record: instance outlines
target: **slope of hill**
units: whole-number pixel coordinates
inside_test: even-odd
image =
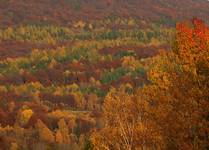
[[[120,0],[26,0],[1,0],[0,7],[0,19],[1,17],[0,25],[10,25],[25,24],[37,22],[41,22],[57,24],[62,25],[70,25],[73,21],[82,20],[86,20],[86,21],[98,19],[103,19],[111,16],[126,17],[134,17],[142,19],[148,21],[158,21],[163,19],[172,20],[186,19],[194,17],[200,18],[206,21],[209,20],[209,3],[204,0],[158,0],[126,0],[128,1]]]
[[[137,130],[137,140],[144,135],[149,141],[156,137],[172,150],[175,146],[196,145],[194,141],[199,135],[193,134],[193,127],[189,124],[200,121],[192,120],[189,114],[193,108],[200,111],[199,99],[207,95],[201,95],[208,92],[204,85],[209,80],[203,76],[208,70],[202,62],[207,59],[207,49],[209,42],[204,40],[209,39],[209,31],[200,20],[194,18],[193,23],[185,25],[177,25],[177,30],[172,26],[178,21],[197,17],[209,22],[209,2],[201,0],[0,0],[0,146],[0,150],[16,149],[31,150],[40,150],[44,149],[57,150],[78,150],[83,149],[92,150],[92,132],[102,129],[106,123],[103,111],[107,98],[115,102],[111,105],[115,113],[117,109],[132,116],[121,115],[112,119],[125,117],[124,121],[132,124],[132,117],[137,118],[136,126],[129,126]],[[138,96],[145,87],[151,87],[149,92],[152,97],[158,96],[158,92],[163,94],[158,98],[163,101],[163,106],[156,109],[160,117],[148,117],[158,129],[167,129],[158,135],[153,132],[152,125],[150,126],[146,119],[145,123],[149,130],[144,130],[140,115],[149,112],[148,116],[153,116],[154,109],[159,103],[151,98],[147,101],[141,99],[144,95]],[[170,47],[177,49],[183,47],[181,52],[186,58],[179,61],[181,57],[174,57],[173,53],[169,51]],[[179,140],[186,131],[186,140],[179,144]],[[198,60],[198,68],[193,68],[193,61]],[[159,82],[160,90],[156,89],[155,82],[152,78]],[[187,71],[188,61],[192,67],[191,73]],[[115,98],[119,100],[121,96],[124,102],[116,104]],[[176,139],[176,143],[165,140],[170,139]],[[118,97],[115,91],[123,91]],[[195,101],[186,103],[192,99],[194,94]],[[204,110],[209,110],[203,102]],[[195,117],[202,112],[190,115]],[[200,73],[200,77],[196,78],[197,73]],[[147,134],[150,130],[154,135]],[[190,29],[189,25],[197,27]],[[180,30],[183,36],[178,36]],[[135,149],[134,148],[119,148],[122,149]],[[171,136],[169,131],[174,131]],[[183,97],[186,92],[188,96]],[[172,123],[177,119],[176,124]],[[170,83],[175,83],[173,87]],[[169,90],[169,94],[164,92]],[[118,106],[122,105],[122,110]],[[135,115],[135,111],[140,114]],[[181,117],[186,115],[186,119]],[[137,141],[137,145],[142,143]],[[153,150],[153,144],[147,144],[152,146]],[[117,124],[121,125],[121,121]]]

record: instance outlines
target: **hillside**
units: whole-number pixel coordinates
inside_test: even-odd
[[[208,99],[209,87],[209,29],[207,25],[209,18],[209,2],[202,0],[0,0],[0,150],[145,150],[171,150],[186,149],[204,150],[209,148],[208,138],[209,134],[209,103]]]
[[[7,25],[11,25],[39,23],[47,23],[67,26],[72,24],[72,22],[80,20],[89,21],[98,19],[102,19],[115,16],[120,17],[132,17],[147,21],[162,21],[165,23],[174,20],[186,19],[196,17],[200,18],[206,21],[209,21],[209,3],[205,0],[140,0],[126,0],[128,1],[120,0],[26,0],[1,0],[0,7],[0,25],[4,26]]]

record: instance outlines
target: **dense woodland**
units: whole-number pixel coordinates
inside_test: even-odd
[[[139,19],[140,25],[144,27],[144,24],[149,25],[150,21],[159,23],[163,23],[165,25],[175,25],[174,22],[178,20],[190,19],[194,16],[204,20],[208,23],[209,17],[209,5],[207,0],[1,0],[0,7],[0,26],[4,26],[28,24],[53,24],[65,26],[70,26],[74,23],[81,20],[88,22],[96,21],[115,17],[126,18],[133,17]]]
[[[3,19],[0,18],[0,150],[209,150],[209,28],[207,24],[209,4],[201,0],[199,4],[189,0],[188,3],[195,4],[188,8],[193,10],[190,14],[197,13],[196,9],[201,7],[201,12],[196,15],[205,20],[195,19],[188,21],[189,15],[176,17],[181,10],[176,9],[174,4],[165,0],[156,3],[156,7],[150,6],[148,0],[146,6],[154,11],[148,15],[146,10],[141,10],[141,17],[133,14],[130,8],[136,9],[139,2],[130,0],[130,3],[111,0],[94,2],[86,0],[53,0],[55,5],[49,4],[49,0],[26,1],[18,0],[0,1],[0,16],[4,13]],[[103,11],[97,15],[90,15],[97,12],[102,5],[108,11],[107,15]],[[47,16],[43,11],[42,7],[46,7],[45,12],[55,12]],[[38,9],[24,9],[30,4]],[[120,11],[114,11],[117,3]],[[177,0],[176,5],[185,5]],[[174,14],[169,17],[163,14]],[[14,9],[10,13],[7,9]],[[75,17],[66,17],[70,14]],[[86,17],[85,12],[90,12]],[[120,14],[124,11],[128,14]],[[66,14],[60,12],[62,9]]]

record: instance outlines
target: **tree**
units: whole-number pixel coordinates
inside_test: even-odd
[[[26,110],[22,110],[19,115],[19,121],[21,125],[26,125],[32,116],[33,114],[33,110],[29,109],[24,109]]]
[[[11,143],[11,145],[10,150],[18,150],[18,144],[16,143]]]
[[[55,139],[54,138],[53,132],[39,119],[38,119],[36,124],[36,128],[37,128],[39,134],[40,140],[44,142],[53,143]]]
[[[201,20],[194,19],[192,25],[182,24],[183,23],[177,25],[177,30],[176,39],[173,47],[173,51],[163,53],[152,59],[152,63],[148,75],[151,84],[144,86],[144,88],[136,90],[133,94],[127,94],[120,89],[117,93],[114,89],[106,96],[104,104],[104,114],[105,125],[103,129],[94,133],[91,139],[95,149],[171,149],[175,150],[180,149],[192,149],[196,150],[209,148],[208,138],[209,134],[208,126],[209,126],[209,75],[209,29]]]
[[[209,53],[209,29],[201,20],[194,19],[192,25],[180,24],[177,25],[177,33],[176,38],[172,52],[158,56],[153,62],[153,67],[150,72],[149,77],[153,84],[146,89],[146,95],[157,107],[149,112],[154,115],[157,122],[164,131],[165,142],[168,149],[208,149],[208,126],[209,122],[208,118],[209,114],[209,103],[208,99],[209,95],[209,76],[208,78],[209,70],[209,63],[208,59]]]
[[[63,142],[63,138],[61,133],[59,129],[58,131],[57,129],[55,137],[57,143],[62,144]]]
[[[58,126],[59,128],[57,132],[56,136],[58,143],[62,143],[69,144],[70,142],[69,132],[68,127],[64,119],[60,119],[58,123]]]
[[[126,150],[137,149],[141,150],[145,149],[163,149],[163,139],[160,133],[160,130],[157,130],[155,123],[151,121],[150,116],[146,113],[145,108],[147,107],[147,103],[143,100],[140,91],[134,95],[130,95],[125,92],[125,88],[121,87],[117,92],[114,88],[108,94],[105,99],[104,107],[104,113],[103,113],[105,121],[105,125],[103,129],[98,132],[94,132],[91,138],[94,148],[100,150],[104,149]]]
[[[8,104],[8,108],[9,112],[13,112],[16,106],[15,105],[14,101],[12,101]]]

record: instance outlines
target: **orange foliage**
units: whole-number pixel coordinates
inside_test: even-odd
[[[194,19],[192,26],[185,24],[177,24],[177,34],[174,48],[172,52],[163,53],[153,59],[150,70],[148,74],[150,80],[152,84],[146,86],[142,89],[138,89],[133,95],[127,95],[121,88],[118,92],[112,91],[106,96],[104,106],[104,114],[105,124],[104,128],[92,135],[92,142],[96,149],[172,149],[193,150],[207,149],[209,146],[208,140],[209,130],[209,122],[208,118],[209,114],[209,102],[208,100],[209,94],[209,29],[201,20]]]
[[[38,120],[36,124],[36,127],[39,133],[40,140],[51,143],[53,143],[55,139],[52,131],[40,120]]]

